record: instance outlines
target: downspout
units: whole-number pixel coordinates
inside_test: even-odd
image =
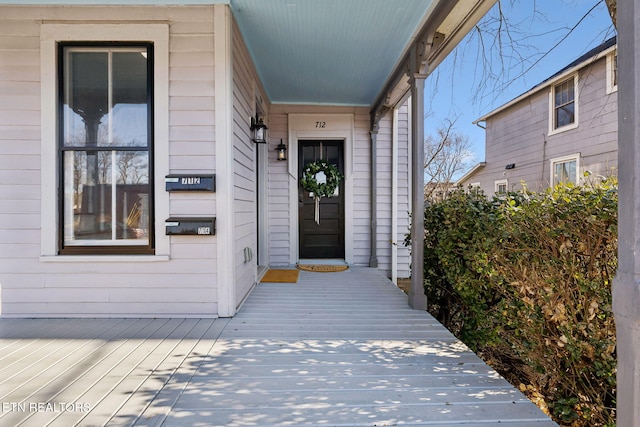
[[[379,128],[379,122],[381,115],[371,112],[370,148],[371,164],[371,169],[370,190],[371,188],[370,201],[371,229],[370,232],[370,254],[369,267],[374,268],[378,268],[377,249],[377,154],[377,136]]]
[[[391,278],[393,283],[397,285],[398,273],[398,244],[397,240],[398,234],[398,109],[396,106],[393,110],[392,137],[392,153],[391,166],[392,170],[391,179],[391,262]]]

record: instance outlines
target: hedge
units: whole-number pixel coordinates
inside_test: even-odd
[[[512,382],[531,397],[537,397],[541,405],[559,424],[575,426],[615,426],[615,380],[616,364],[614,319],[611,309],[611,283],[617,267],[617,180],[610,178],[597,184],[581,187],[570,185],[558,186],[543,193],[523,191],[489,199],[479,191],[458,189],[445,200],[425,208],[425,289],[431,313],[475,351],[489,361]]]

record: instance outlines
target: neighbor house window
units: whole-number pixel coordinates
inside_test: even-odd
[[[551,160],[551,183],[553,187],[559,184],[566,184],[570,183],[574,184],[578,184],[579,180],[578,176],[579,170],[579,154],[552,159]]]
[[[63,194],[60,200],[60,253],[153,253],[153,198],[152,125],[153,50],[151,44],[120,43],[116,44],[60,44],[59,49],[59,161]]]
[[[551,130],[569,129],[577,126],[577,114],[576,101],[577,97],[576,90],[576,77],[574,76],[553,86],[552,91],[552,117]]]
[[[495,181],[495,193],[499,195],[503,195],[507,193],[508,191],[508,180],[504,179],[503,180],[499,180]]]
[[[607,85],[606,94],[611,93],[617,91],[618,85],[617,54],[617,50],[614,50],[611,54],[607,55],[606,64],[606,73]]]

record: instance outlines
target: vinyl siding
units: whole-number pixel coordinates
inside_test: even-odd
[[[403,242],[410,229],[410,217],[409,213],[411,209],[410,200],[411,196],[409,191],[411,180],[410,166],[411,162],[409,147],[410,147],[410,123],[409,114],[408,101],[399,109],[398,116],[398,202],[397,208],[398,222],[398,229],[396,230],[398,278],[407,278],[411,276],[410,265],[410,252],[409,247],[405,246]]]
[[[377,144],[376,163],[377,171],[376,175],[377,197],[376,203],[377,221],[377,230],[376,247],[378,263],[378,267],[389,275],[391,270],[391,247],[393,239],[391,226],[392,220],[392,173],[393,169],[392,160],[392,144],[393,122],[393,115],[390,113],[380,120],[377,138]]]
[[[241,303],[255,284],[257,271],[257,182],[257,151],[260,147],[251,140],[250,117],[255,115],[255,104],[257,98],[262,99],[267,98],[261,93],[254,93],[254,89],[259,86],[257,75],[237,25],[234,20],[232,37],[233,53],[233,120],[234,192],[234,254],[236,301]],[[253,259],[245,260],[244,252],[245,248],[249,249],[253,255]]]
[[[385,271],[390,277],[392,266],[392,247],[395,243],[398,253],[397,257],[398,277],[403,278],[410,277],[410,257],[409,248],[404,245],[404,240],[409,231],[410,223],[409,212],[410,208],[409,203],[410,196],[408,191],[410,179],[409,130],[408,103],[399,108],[397,125],[398,145],[397,182],[398,187],[397,202],[397,229],[392,231],[392,175],[393,171],[392,156],[393,114],[389,113],[380,120],[377,138],[377,153],[376,157],[377,169],[377,247],[378,269]]]
[[[354,187],[354,206],[352,215],[354,219],[353,246],[354,264],[359,265],[368,265],[370,260],[371,248],[370,234],[371,232],[371,199],[370,195],[371,191],[371,161],[370,138],[370,117],[368,113],[366,114],[357,114],[355,122],[354,157],[354,169],[353,173]]]
[[[290,243],[292,228],[298,226],[291,221],[289,206],[289,182],[290,178],[287,168],[288,162],[276,161],[275,147],[281,138],[289,148],[288,131],[288,120],[286,110],[273,105],[269,119],[269,133],[271,141],[268,146],[268,240],[269,264],[277,266],[286,266],[290,264]],[[288,151],[287,156],[294,156],[298,154]]]
[[[20,7],[2,6],[0,10],[0,162],[0,283],[3,316],[114,316],[129,315],[152,316],[211,316],[217,314],[216,277],[216,246],[214,237],[175,236],[170,239],[170,260],[163,262],[137,262],[135,256],[126,261],[98,262],[76,261],[40,262],[40,206],[41,202],[40,153],[40,114],[56,114],[52,111],[40,111],[40,66],[52,66],[40,63],[40,22],[56,21],[62,23],[69,21],[88,23],[96,19],[102,22],[168,23],[170,36],[169,105],[169,141],[156,140],[154,144],[169,144],[169,173],[215,173],[215,153],[213,119],[213,9],[208,7]],[[169,216],[193,215],[215,216],[215,194],[173,193],[169,195]],[[156,192],[164,191],[164,182],[156,182]],[[157,215],[155,221],[163,223],[166,217]]]

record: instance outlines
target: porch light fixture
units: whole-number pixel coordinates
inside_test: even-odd
[[[280,143],[276,148],[277,154],[277,159],[278,161],[282,161],[287,160],[286,152],[287,150],[286,145],[284,144],[282,139],[281,138]]]
[[[267,143],[267,126],[264,124],[263,119],[258,117],[257,113],[255,117],[251,117],[251,129],[253,132],[253,136],[252,140],[256,143]]]

